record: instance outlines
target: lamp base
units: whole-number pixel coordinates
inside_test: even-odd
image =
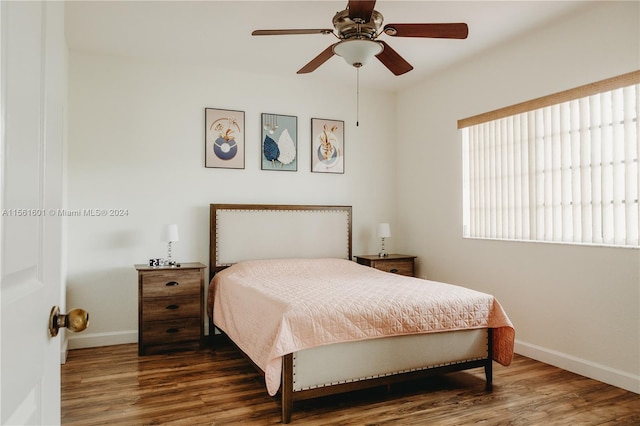
[[[389,256],[385,250],[385,237],[381,237],[381,250],[378,255],[380,258]]]
[[[172,241],[168,241],[168,256],[166,260],[165,261],[164,266],[175,267],[177,263],[177,262],[172,259]]]

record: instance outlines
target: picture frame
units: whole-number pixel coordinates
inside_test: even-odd
[[[311,118],[311,171],[319,173],[331,173],[344,174],[344,121],[329,119]]]
[[[211,108],[205,108],[205,167],[212,168],[245,169],[245,115],[244,111],[231,110]]]
[[[297,125],[297,117],[286,115],[266,113],[261,113],[261,169],[266,170],[289,171],[297,171],[298,160]]]

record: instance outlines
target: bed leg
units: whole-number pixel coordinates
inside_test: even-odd
[[[485,370],[486,381],[485,390],[489,391],[492,390],[492,361],[490,358],[488,361],[487,359],[487,363],[484,368]]]
[[[486,363],[484,368],[485,372],[486,381],[485,390],[489,391],[492,390],[492,385],[493,373],[492,369],[493,363],[492,365],[493,359],[493,329],[489,328],[487,335],[487,358]]]
[[[208,342],[210,347],[212,348],[214,347],[215,339],[215,326],[211,317],[208,320],[209,325],[209,329]]]
[[[293,405],[293,354],[288,354],[283,357],[282,374],[282,382],[281,393],[282,403],[281,401],[282,409],[282,417],[281,421],[286,424],[290,423]]]

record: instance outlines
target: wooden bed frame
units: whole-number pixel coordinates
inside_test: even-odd
[[[331,257],[352,258],[352,208],[347,206],[284,205],[237,204],[210,204],[210,278],[237,261],[259,258],[280,257]],[[308,371],[318,374],[317,359],[338,359],[339,371],[347,371],[352,367],[361,366],[362,360],[358,353],[372,354],[381,344],[396,345],[388,341],[394,337],[372,339],[365,341],[366,346],[344,356],[344,344],[328,345],[317,350],[336,350],[333,355],[328,356],[324,352],[308,367],[302,362],[308,354],[313,358],[313,349],[283,356],[282,380],[280,389],[283,423],[290,423],[294,402],[317,397],[406,381],[443,373],[483,367],[486,378],[486,389],[490,390],[492,386],[492,329],[473,330],[476,335],[470,337],[482,345],[480,357],[477,348],[461,359],[458,355],[448,359],[433,358],[417,367],[413,364],[405,366],[402,362],[380,371],[369,371],[361,377],[340,379],[331,376],[325,379],[313,379],[315,384],[301,388],[298,384]],[[462,335],[466,332],[454,332],[425,334],[415,338],[418,345],[404,352],[422,353],[426,347],[441,347],[439,339],[452,337],[447,345],[469,352],[470,339]],[[325,238],[342,241],[325,252]],[[209,317],[209,334],[212,345],[215,326],[213,319]],[[292,237],[283,236],[283,227],[302,227],[297,231],[288,232]],[[302,240],[307,233],[312,233],[311,243],[307,244]],[[270,247],[265,254],[263,248],[278,245],[277,252],[273,253]],[[224,244],[231,244],[239,247],[227,250]],[[317,224],[320,234],[311,230],[316,228],[316,220],[322,221]],[[263,212],[266,220],[263,224],[259,218]],[[328,235],[333,228],[337,228],[335,235]],[[462,336],[466,341],[455,340]],[[329,226],[323,225],[326,218]],[[236,222],[236,212],[240,220]],[[263,374],[262,370],[252,362]]]

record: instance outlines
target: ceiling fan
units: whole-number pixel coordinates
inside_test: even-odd
[[[351,65],[357,68],[361,67],[373,56],[377,57],[394,75],[401,75],[411,71],[413,67],[384,41],[377,39],[382,33],[394,37],[440,38],[465,39],[468,35],[468,27],[466,23],[415,23],[387,24],[382,27],[383,21],[383,15],[374,9],[376,1],[350,0],[345,10],[337,12],[333,18],[334,29],[290,29],[256,30],[251,33],[255,36],[273,35],[332,34],[341,41],[329,46],[296,73],[300,74],[309,73],[315,70],[335,54],[342,57]]]

